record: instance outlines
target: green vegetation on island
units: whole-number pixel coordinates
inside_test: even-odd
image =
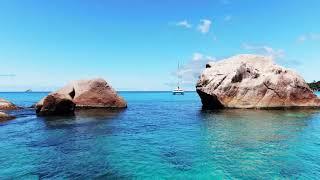
[[[312,83],[308,83],[309,87],[314,91],[320,91],[320,81],[315,82],[317,81],[313,81]]]

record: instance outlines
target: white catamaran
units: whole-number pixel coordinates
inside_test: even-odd
[[[184,95],[184,91],[181,87],[180,89],[180,82],[181,78],[178,74],[178,79],[177,88],[172,91],[172,94],[175,95]],[[179,62],[178,64],[178,73],[180,69],[180,67]]]

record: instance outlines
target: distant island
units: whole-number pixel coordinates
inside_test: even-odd
[[[24,92],[33,92],[31,91],[33,90],[29,89]]]
[[[320,91],[320,81],[315,82],[317,81],[313,81],[312,83],[308,83],[309,87],[314,91]]]

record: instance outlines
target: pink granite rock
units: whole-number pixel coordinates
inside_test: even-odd
[[[18,109],[18,107],[12,103],[4,99],[0,98],[0,110],[14,110]]]
[[[238,55],[233,57],[216,62],[208,63],[196,85],[196,89],[202,101],[203,107],[211,109],[220,108],[255,108],[259,109],[264,108],[286,108],[309,107],[320,107],[320,101],[310,88],[302,77],[295,72],[275,64],[271,58],[269,57],[254,55]]]
[[[14,117],[2,112],[0,112],[0,122],[10,120],[16,118]]]
[[[69,99],[74,103],[76,108],[127,108],[127,103],[122,97],[118,96],[117,92],[103,79],[99,79],[83,80],[74,81],[59,90],[55,92],[50,94],[55,96],[59,95],[63,95],[63,97]],[[36,106],[37,112],[40,112],[44,104],[45,104],[46,98],[43,98]]]

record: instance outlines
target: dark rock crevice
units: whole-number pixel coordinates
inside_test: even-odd
[[[264,82],[265,83],[263,83],[266,88],[273,91],[279,98],[282,98],[278,92],[273,88],[272,88],[269,86]]]
[[[75,95],[75,89],[73,88],[71,92],[69,94],[72,99],[74,99]]]
[[[201,99],[203,107],[202,105],[203,110],[204,109],[223,109],[224,107],[222,103],[218,100],[217,96],[214,95],[210,95],[206,93],[202,92],[202,91],[197,89],[197,92]]]
[[[228,75],[224,76],[220,82],[214,87],[214,90],[216,90],[222,83],[227,77],[227,76]]]
[[[43,105],[37,107],[36,110],[37,115],[42,116],[62,115],[74,115],[75,105],[71,98],[61,97],[59,95],[55,94],[51,95],[48,95],[45,99]]]

